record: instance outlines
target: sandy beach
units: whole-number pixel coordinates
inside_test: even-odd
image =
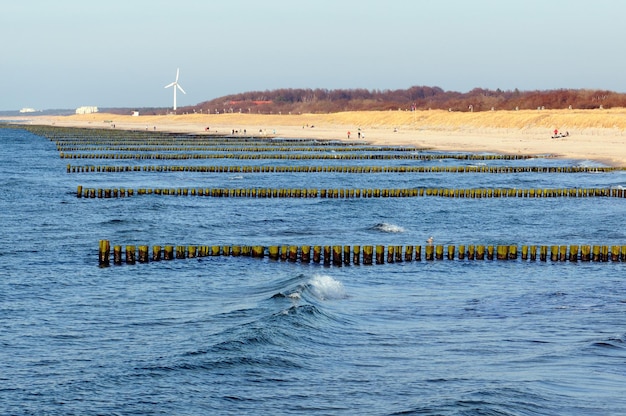
[[[234,113],[228,114],[197,114],[144,116],[118,115],[103,113],[52,117],[42,116],[30,116],[20,119],[29,124],[92,128],[108,128],[206,134],[239,134],[279,137],[348,140],[358,140],[360,131],[362,141],[374,144],[405,145],[436,150],[491,152],[511,154],[552,154],[558,157],[598,161],[611,166],[626,167],[626,109],[605,110],[535,110],[476,112],[449,112],[437,110],[408,112],[398,111],[349,112],[326,114],[272,115]],[[561,134],[570,134],[565,137],[553,138],[555,128]]]

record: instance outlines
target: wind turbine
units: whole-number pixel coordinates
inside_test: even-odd
[[[177,89],[179,89],[183,94],[187,94],[186,93],[183,89],[178,83],[179,75],[179,68],[177,68],[176,77],[175,81],[169,84],[164,87],[165,88],[173,87],[173,110],[176,111],[177,107],[177,103],[176,99],[177,95]]]

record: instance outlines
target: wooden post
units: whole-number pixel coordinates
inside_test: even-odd
[[[310,263],[311,258],[310,256],[311,246],[308,246],[304,245],[306,246],[301,246],[301,262],[304,263]]]
[[[125,255],[126,253],[126,263],[132,265],[136,264],[135,263],[135,246],[133,245],[127,245]]]
[[[152,261],[160,261],[161,259],[161,247],[158,245],[156,245],[152,247]]]
[[[330,266],[331,262],[331,247],[332,246],[327,245],[323,246],[323,264],[326,266]]]
[[[359,245],[355,245],[353,248],[353,265],[360,265],[360,254],[361,248]]]
[[[114,264],[117,265],[121,265],[122,263],[122,249],[120,245],[115,245],[114,247],[113,254]]]
[[[571,262],[577,262],[578,258],[578,252],[579,250],[578,245],[570,245],[569,256],[570,263]]]
[[[435,258],[438,260],[443,260],[443,253],[444,249],[443,245],[436,245],[435,248]]]
[[[530,248],[530,260],[532,261],[536,261],[537,255],[537,247],[536,245],[532,245]]]
[[[376,248],[376,264],[384,264],[384,246],[380,245],[377,245]]]
[[[277,246],[269,246],[268,251],[269,249],[269,258],[272,260],[278,260],[279,256],[279,247]]]
[[[148,263],[149,259],[149,250],[147,245],[140,245],[138,248],[138,259],[139,263]]]
[[[487,248],[487,259],[489,260],[493,260],[494,258],[494,246],[492,245],[488,245]]]
[[[454,260],[455,250],[455,246],[453,245],[448,245],[447,250],[447,259],[450,260]]]
[[[369,245],[365,245],[364,248],[363,261],[364,265],[372,265],[373,263],[373,246]]]
[[[108,267],[110,264],[110,242],[107,240],[100,240],[99,245],[99,265],[102,267]]]
[[[425,259],[426,261],[430,261],[434,260],[434,246],[432,245],[427,245],[425,249]]]
[[[321,246],[317,245],[313,247],[313,259],[314,263],[320,263],[321,259]]]
[[[164,248],[164,260],[173,260],[174,258],[174,249],[172,245],[166,245]]]
[[[387,249],[387,263],[393,263],[394,261],[395,246],[390,245]]]
[[[290,246],[289,247],[289,261],[292,262],[296,262],[298,257],[298,247],[294,245]]]
[[[350,263],[350,246],[348,245],[344,245],[343,248],[343,262],[345,265],[349,265]]]
[[[412,245],[408,245],[405,247],[405,251],[404,260],[408,262],[414,261],[413,260],[413,256],[414,248]]]

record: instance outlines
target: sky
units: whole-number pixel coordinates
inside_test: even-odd
[[[448,91],[466,92],[476,88],[511,90],[579,89],[584,88],[626,92],[626,56],[623,52],[626,39],[626,1],[622,0],[54,0],[2,0],[0,7],[0,112],[28,107],[38,109],[72,109],[80,106],[117,107],[172,107],[173,89],[165,89],[180,68],[179,83],[187,94],[178,93],[178,106],[192,105],[229,94],[285,88],[304,88],[389,90],[410,88],[417,85],[436,86]]]

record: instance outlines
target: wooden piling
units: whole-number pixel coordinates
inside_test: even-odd
[[[548,246],[544,245],[543,244],[540,248],[540,261],[544,262],[548,260],[547,259]]]
[[[354,247],[353,245],[353,262],[352,260],[353,265],[360,265],[360,256],[361,248],[359,245],[355,245]]]
[[[459,260],[464,260],[466,256],[465,247],[465,245],[459,245],[458,250],[457,256]]]
[[[488,245],[487,248],[487,259],[489,260],[493,260],[494,258],[494,246],[492,245]]]
[[[484,260],[485,258],[485,246],[483,245],[478,245],[476,248],[476,260]]]
[[[138,259],[139,263],[148,263],[149,259],[149,250],[147,245],[140,245],[138,248]]]
[[[434,246],[429,244],[429,245],[426,246],[425,251],[425,259],[426,261],[430,261],[434,260]]]
[[[395,255],[394,257],[395,250],[395,246],[391,246],[390,244],[387,249],[387,263],[393,263],[394,261]]]
[[[113,250],[113,254],[114,264],[117,265],[121,265],[122,263],[122,247],[119,245],[115,245]]]
[[[166,245],[164,248],[164,260],[173,260],[174,258],[174,247],[171,245]]]
[[[326,266],[330,266],[331,262],[331,254],[332,256],[331,246],[327,245],[323,246],[323,264]]]
[[[443,260],[444,254],[443,255],[444,250],[444,246],[442,245],[436,245],[435,248],[435,256],[436,260]]]
[[[369,245],[367,245],[363,247],[363,264],[366,265],[372,265],[373,263],[373,250],[374,252],[373,246]]]
[[[453,245],[448,245],[447,250],[447,259],[450,260],[454,260],[455,252],[455,246]]]
[[[186,257],[186,250],[185,246],[176,246],[176,259],[185,259]]]
[[[409,262],[413,261],[413,259],[414,247],[411,245],[407,245],[405,248],[404,260],[407,262]]]
[[[268,250],[269,254],[268,255],[271,260],[278,260],[279,256],[279,246],[274,246],[269,246]]]
[[[570,245],[569,254],[569,261],[572,262],[577,262],[578,260],[578,253],[579,249],[578,245]]]
[[[127,244],[125,253],[126,255],[126,263],[130,265],[134,265],[136,263],[135,258],[135,251],[136,249],[134,245],[128,245]]]
[[[158,245],[154,245],[152,248],[152,261],[160,261],[161,259],[161,247]]]
[[[311,246],[303,245],[305,246],[301,246],[301,262],[304,263],[310,263],[311,259],[310,253],[311,251]]]
[[[290,245],[292,246],[289,246],[289,254],[288,258],[290,262],[296,262],[298,257],[298,246],[294,245]]]
[[[258,245],[252,247],[252,257],[257,258],[263,258],[265,253],[264,254],[265,250],[264,246],[258,246]]]
[[[340,246],[336,245],[332,247],[333,259],[333,265],[336,266],[341,267],[342,263],[343,263],[342,258],[342,246]]]
[[[537,257],[537,247],[536,245],[532,245],[530,248],[530,260],[532,261],[536,261]]]
[[[313,247],[313,262],[316,263],[320,263],[321,259],[321,250],[322,250],[321,246],[317,245]]]
[[[99,265],[102,267],[108,267],[110,264],[110,242],[107,240],[100,240],[99,245]]]
[[[384,246],[380,245],[377,245],[376,248],[376,264],[384,264]]]

